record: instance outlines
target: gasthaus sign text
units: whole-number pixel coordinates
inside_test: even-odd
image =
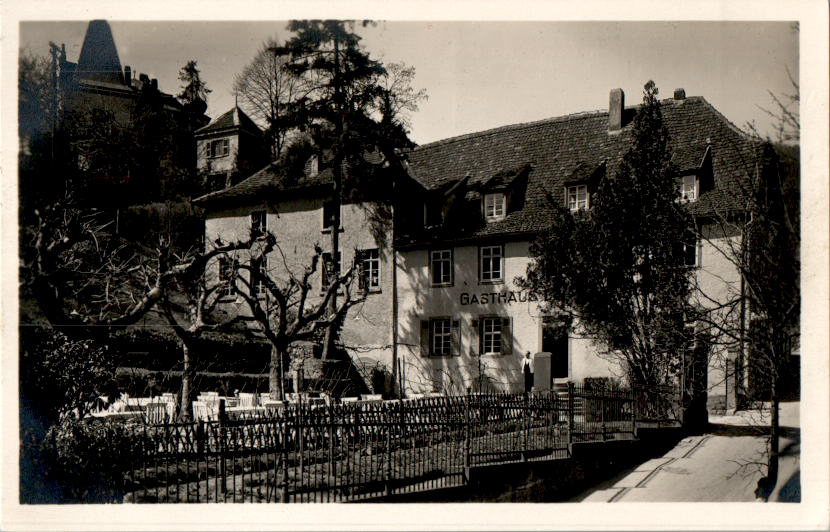
[[[526,291],[513,291],[491,292],[474,293],[464,292],[460,294],[460,305],[483,304],[505,304],[531,302],[535,302],[539,300],[533,292]]]

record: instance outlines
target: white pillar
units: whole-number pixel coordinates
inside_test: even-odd
[[[534,371],[534,391],[547,391],[551,389],[551,353],[547,352],[538,352],[533,355]]]

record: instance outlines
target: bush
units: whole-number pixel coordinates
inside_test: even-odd
[[[53,483],[55,493],[62,493],[62,502],[121,502],[127,487],[127,477],[134,464],[134,460],[142,455],[145,443],[140,425],[115,423],[98,420],[78,420],[70,419],[54,426],[48,431],[43,446],[43,455],[46,468],[46,478]]]

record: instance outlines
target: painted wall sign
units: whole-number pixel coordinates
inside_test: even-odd
[[[460,294],[460,305],[483,304],[509,304],[514,303],[535,302],[539,300],[534,293],[525,290],[523,291],[516,291],[488,292],[478,294],[465,292]]]

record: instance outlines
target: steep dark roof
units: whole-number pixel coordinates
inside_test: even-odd
[[[204,135],[208,134],[236,128],[258,135],[262,135],[262,130],[237,106],[231,109],[212,121],[207,125],[199,129],[194,133],[197,135]]]
[[[279,172],[276,166],[272,163],[240,182],[227,188],[206,194],[193,201],[203,205],[238,201],[265,200],[267,194],[279,191],[281,196],[298,191],[313,188],[330,187],[332,182],[332,172],[330,168],[325,169],[315,176],[304,176],[300,178],[292,179]]]
[[[564,185],[579,176],[589,176],[605,162],[607,175],[613,176],[632,140],[631,119],[620,131],[608,132],[608,111],[575,114],[533,122],[507,126],[438,141],[417,148],[409,154],[410,175],[427,190],[439,189],[468,175],[470,188],[529,163],[531,167],[523,205],[501,221],[481,225],[469,231],[443,228],[440,239],[459,239],[522,233],[533,233],[545,228],[551,213],[551,200],[563,201]],[[754,171],[754,154],[758,144],[732,124],[701,97],[690,97],[680,100],[667,99],[661,102],[664,121],[668,129],[674,154],[673,161],[679,171],[699,170],[710,145],[714,178],[713,186],[702,193],[698,201],[688,204],[695,216],[744,208],[742,186],[750,172]],[[627,116],[633,116],[636,106],[626,110]],[[424,235],[413,240],[423,240]]]
[[[75,72],[77,80],[88,80],[112,84],[121,88],[125,87],[121,65],[110,27],[106,20],[91,20],[88,26]]]

